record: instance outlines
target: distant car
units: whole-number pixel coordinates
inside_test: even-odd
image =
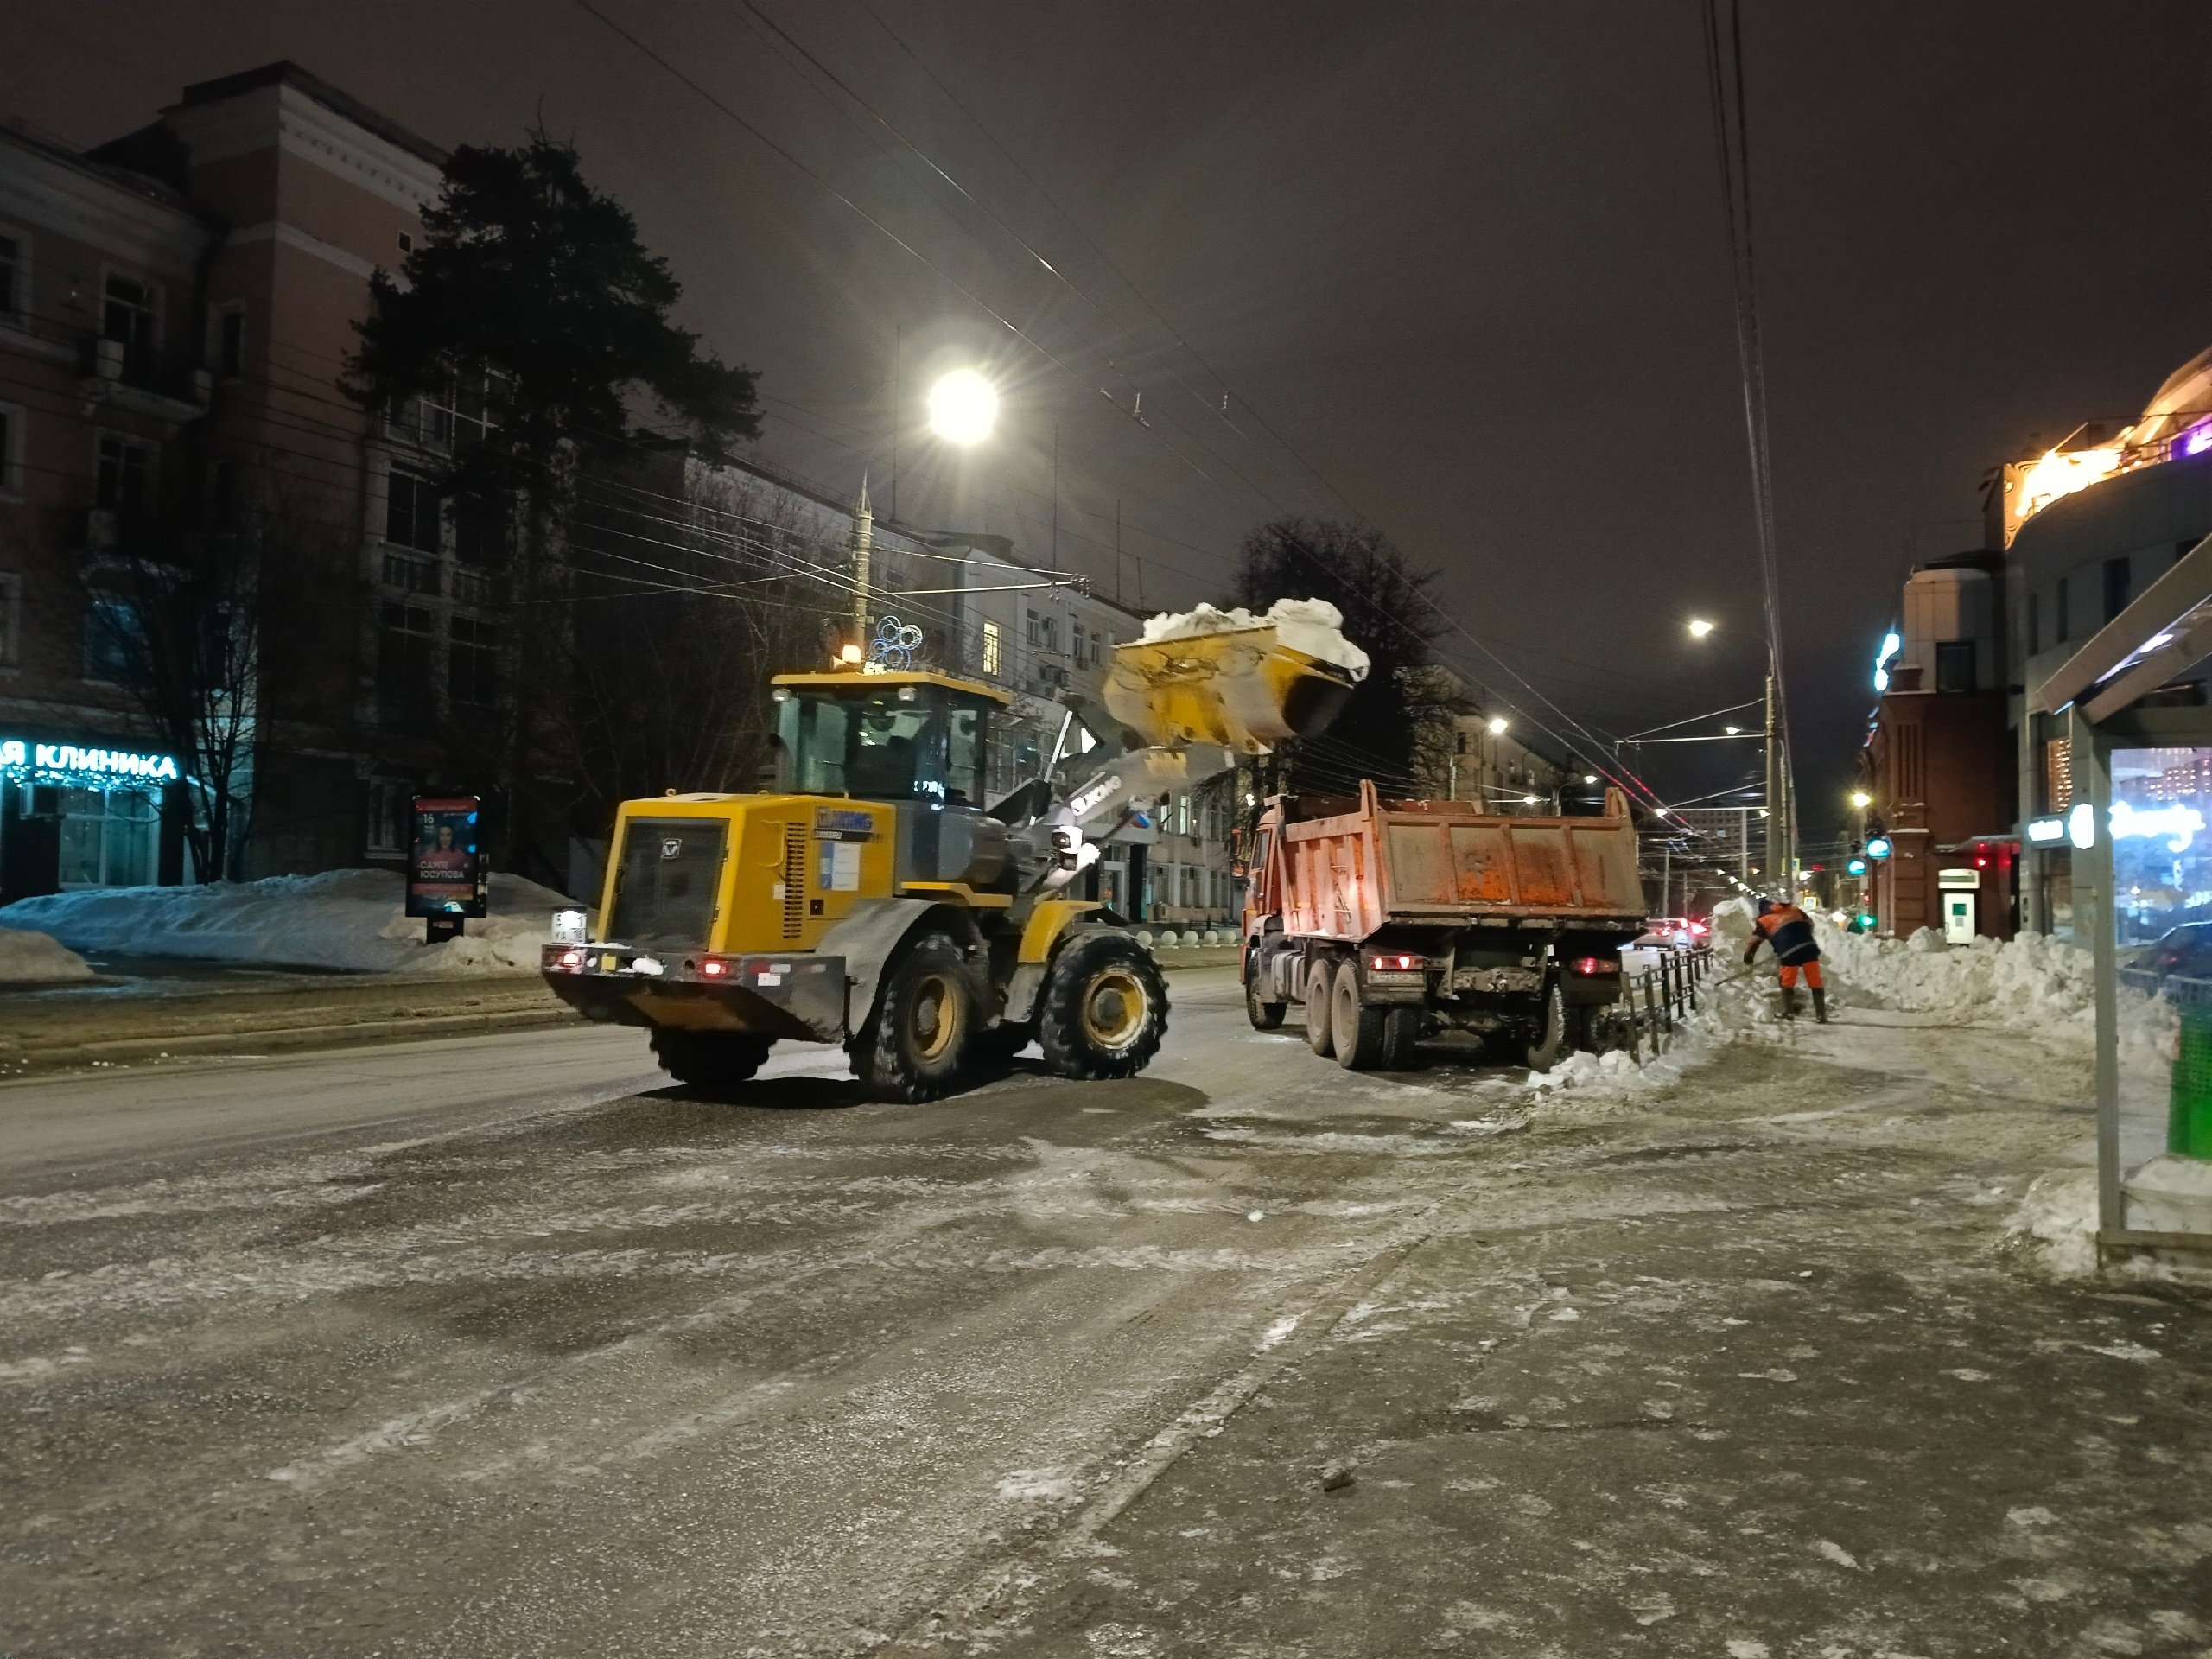
[[[1645,932],[1632,943],[1635,947],[1669,949],[1683,952],[1700,948],[1709,944],[1710,930],[1707,922],[1688,918],[1661,918],[1649,920]]]
[[[2171,929],[2151,944],[2139,947],[2126,965],[2152,972],[2162,977],[2212,978],[2212,922],[2186,924]]]

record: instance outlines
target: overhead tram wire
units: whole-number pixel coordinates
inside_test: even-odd
[[[1719,0],[1701,0],[1706,65],[1730,257],[1739,370],[1752,487],[1755,531],[1764,586],[1764,611],[1781,760],[1777,780],[1792,778],[1779,591],[1779,566],[1763,348],[1758,323],[1748,129],[1739,0],[1728,0],[1725,47]],[[1768,810],[1788,812],[1787,800],[1771,800]]]

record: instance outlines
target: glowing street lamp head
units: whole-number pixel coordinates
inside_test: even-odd
[[[947,442],[964,446],[976,444],[988,437],[995,426],[999,400],[995,387],[977,371],[963,368],[946,373],[933,385],[926,399],[931,430]]]
[[[1581,781],[1586,785],[1593,785],[1599,782],[1598,774],[1585,773]]]
[[[1870,793],[1863,790],[1853,791],[1849,797],[1850,804],[1855,810],[1863,810],[1871,805],[1872,797]]]
[[[1487,729],[1493,735],[1502,734],[1508,729],[1509,721],[1501,715],[1491,718],[1487,724]]]
[[[1691,619],[1687,625],[1688,632],[1694,639],[1703,639],[1714,631],[1715,625],[1707,619]]]

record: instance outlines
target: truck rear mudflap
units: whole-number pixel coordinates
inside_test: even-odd
[[[545,946],[541,961],[543,974],[554,992],[594,1022],[752,1033],[770,1037],[838,1043],[847,1036],[847,975],[844,957],[807,953],[737,955],[658,953],[614,944]]]

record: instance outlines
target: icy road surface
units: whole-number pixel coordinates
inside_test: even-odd
[[[2086,1065],[2037,1039],[1866,1014],[1734,1050],[1656,1095],[1532,1099],[1515,1073],[1443,1066],[1413,1077],[1354,1077],[1247,1024],[1229,976],[1179,975],[1169,1053],[1141,1081],[1069,1086],[1024,1071],[926,1109],[859,1104],[828,1055],[795,1052],[734,1107],[662,1088],[635,1033],[559,1031],[0,1086],[0,1653],[29,1655],[763,1656],[988,1651],[1058,1656],[1510,1654],[2198,1654],[2212,1644],[2212,1345],[2201,1305],[2168,1290],[2048,1283],[1997,1249],[2027,1179],[2084,1155]]]

